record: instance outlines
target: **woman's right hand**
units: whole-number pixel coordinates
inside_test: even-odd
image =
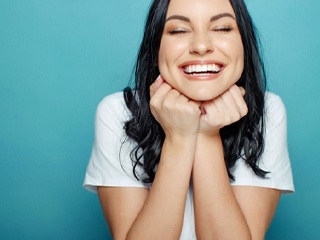
[[[150,86],[150,108],[151,112],[155,118],[159,123],[163,129],[166,135],[166,137],[171,136],[177,136],[184,137],[190,135],[196,136],[198,134],[201,111],[200,108],[200,102],[198,102],[191,100],[176,90],[171,87],[160,75],[155,82]]]

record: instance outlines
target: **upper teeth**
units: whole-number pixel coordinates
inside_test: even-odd
[[[220,67],[215,64],[211,64],[207,65],[190,65],[184,68],[184,70],[186,73],[190,73],[197,72],[195,73],[208,72],[219,72],[221,69],[221,67]]]

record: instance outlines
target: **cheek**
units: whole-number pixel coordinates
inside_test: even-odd
[[[174,50],[173,52],[171,47],[170,49],[170,45],[166,44],[161,44],[160,47],[158,57],[158,65],[159,71],[163,79],[170,85],[175,88],[177,88],[175,78],[176,80],[176,73],[174,65],[175,67],[175,63]]]
[[[165,78],[168,81],[170,81],[171,75],[174,74],[174,73],[176,69],[177,61],[181,52],[181,46],[173,41],[163,40],[161,43],[159,50],[158,59],[158,65],[160,73],[164,79]]]
[[[165,71],[166,73],[167,65],[165,55],[166,57],[166,55],[163,49],[160,48],[158,58],[158,66],[160,73],[162,76],[163,78],[164,76]]]
[[[172,63],[176,62],[179,58],[179,57],[183,55],[187,49],[188,45],[185,39],[170,39],[166,37],[164,37],[161,42],[159,50],[159,55],[158,60],[160,64],[160,61],[172,64]]]
[[[236,68],[237,70],[242,72],[244,67],[244,52],[243,45],[241,39],[240,40],[234,41],[221,41],[219,45],[222,50],[236,66]]]
[[[233,50],[236,57],[239,62],[239,65],[241,65],[243,69],[244,61],[244,49],[240,35],[239,37],[236,42],[236,43],[233,44],[234,47]]]
[[[244,50],[242,42],[238,45],[238,64],[239,70],[241,71],[241,75],[244,69]]]
[[[243,50],[244,52],[243,47],[241,39],[239,40],[232,39],[226,38],[228,39],[221,40],[216,42],[216,46],[218,46],[221,51],[222,51],[227,55],[228,55],[230,59],[242,59],[240,58],[244,55]]]
[[[164,65],[166,65],[166,63],[167,59],[166,61],[167,51],[168,51],[166,47],[166,44],[162,43],[161,44],[159,50],[158,59],[158,63],[160,71],[162,68],[163,70]]]

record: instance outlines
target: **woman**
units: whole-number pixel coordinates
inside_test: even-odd
[[[84,185],[90,190],[97,191],[110,232],[115,239],[263,239],[276,209],[281,192],[290,192],[294,190],[290,163],[287,150],[285,109],[279,97],[271,93],[265,93],[265,75],[251,19],[242,0],[154,0],[150,9],[136,67],[136,90],[125,89],[124,94],[116,93],[105,98],[99,105],[96,118],[95,142]]]

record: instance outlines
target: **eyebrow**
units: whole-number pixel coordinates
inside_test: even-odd
[[[210,20],[210,22],[212,22],[225,17],[229,17],[235,20],[236,20],[234,16],[232,14],[228,13],[222,13],[211,17]],[[184,16],[180,15],[173,15],[169,17],[166,19],[166,23],[167,22],[171,20],[179,20],[187,22],[191,22],[190,19]]]

